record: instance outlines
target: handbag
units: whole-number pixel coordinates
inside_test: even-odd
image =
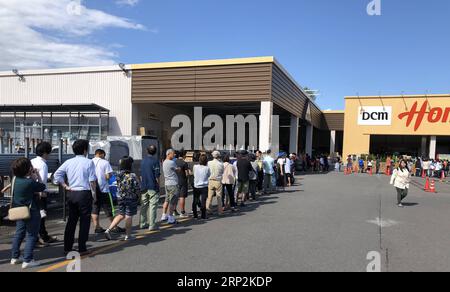
[[[10,209],[8,213],[8,217],[10,221],[14,221],[27,220],[31,218],[30,210],[30,206],[25,206],[13,208],[14,189],[15,181],[15,176],[12,181],[11,190],[11,200]]]

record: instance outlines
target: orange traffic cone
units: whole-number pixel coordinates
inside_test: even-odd
[[[430,188],[429,188],[428,192],[432,193],[436,193],[435,180],[433,180],[435,179],[431,180]]]
[[[430,189],[430,181],[428,177],[427,176],[424,188],[424,189],[427,193]]]

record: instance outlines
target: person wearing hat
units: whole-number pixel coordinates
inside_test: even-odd
[[[214,194],[217,199],[218,210],[218,214],[221,215],[223,214],[222,198],[223,190],[222,180],[224,171],[224,164],[220,161],[221,155],[219,151],[212,152],[213,160],[207,163],[210,170],[210,174],[208,186],[208,197],[206,205],[208,213],[211,213],[211,207]]]

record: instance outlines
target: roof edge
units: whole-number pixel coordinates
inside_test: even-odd
[[[417,94],[413,95],[393,95],[365,96],[346,96],[345,99],[380,99],[380,98],[384,99],[403,98],[435,98],[450,97],[450,94]]]
[[[208,66],[229,65],[250,64],[269,63],[273,63],[275,59],[273,56],[267,56],[265,57],[261,57],[239,58],[225,59],[205,60],[191,61],[169,62],[152,63],[136,64],[132,64],[131,67],[133,70],[148,69],[178,68],[183,67],[195,67]]]
[[[65,68],[43,69],[19,70],[19,74],[24,76],[41,75],[64,74],[83,73],[106,72],[118,72],[123,70],[117,65],[113,66],[107,66],[87,67]],[[14,77],[17,75],[11,71],[0,71],[0,77]],[[131,70],[131,65],[125,65],[125,70]]]

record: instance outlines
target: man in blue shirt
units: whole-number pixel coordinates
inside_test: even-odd
[[[145,229],[149,228],[150,231],[158,230],[157,221],[157,213],[160,196],[159,189],[160,167],[160,163],[156,157],[157,149],[154,145],[150,145],[147,150],[149,155],[141,162],[141,188],[142,192],[141,201],[141,210],[140,225],[141,229]]]
[[[264,193],[267,194],[273,191],[272,177],[275,175],[274,168],[275,164],[275,160],[271,157],[271,150],[268,150],[265,157],[264,158],[263,162],[264,180]]]
[[[85,140],[77,140],[72,147],[76,157],[67,161],[55,172],[54,177],[55,182],[61,185],[67,192],[67,199],[69,210],[69,216],[64,235],[64,247],[65,253],[70,253],[73,248],[76,228],[79,220],[80,222],[80,227],[78,243],[78,250],[82,255],[87,253],[86,241],[88,242],[93,202],[96,202],[96,183],[97,179],[95,173],[95,166],[93,162],[86,157],[88,153],[89,146],[89,142]],[[67,176],[67,184],[64,176]]]

